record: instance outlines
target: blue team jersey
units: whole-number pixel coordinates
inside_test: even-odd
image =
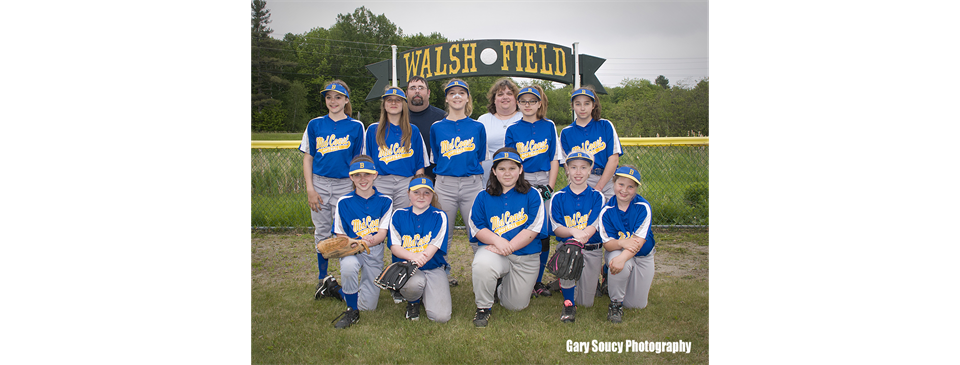
[[[338,200],[334,214],[334,221],[333,234],[343,234],[355,239],[359,239],[370,234],[376,234],[380,230],[389,228],[392,209],[392,199],[380,193],[374,187],[374,194],[368,199],[363,198],[353,191],[343,196]]]
[[[523,170],[527,173],[531,172],[550,171],[552,161],[560,160],[561,155],[557,145],[558,138],[554,121],[541,119],[533,123],[521,120],[507,128],[505,138],[505,146],[514,148],[518,151],[523,162]]]
[[[364,125],[359,121],[349,117],[335,122],[327,116],[311,119],[303,135],[299,148],[300,152],[309,153],[313,156],[313,173],[317,175],[332,178],[348,178],[350,162],[355,156],[363,154],[364,132]]]
[[[584,127],[579,126],[576,122],[562,129],[559,136],[562,156],[560,162],[565,164],[566,156],[570,153],[576,151],[582,151],[587,152],[594,156],[594,169],[604,169],[610,156],[623,154],[619,139],[615,129],[611,122],[605,119],[592,120]]]
[[[384,124],[388,129],[385,138],[385,146],[378,146],[377,141],[377,134],[380,123],[374,123],[368,127],[365,139],[365,154],[373,158],[376,169],[380,175],[395,175],[409,177],[413,176],[417,170],[429,166],[425,158],[427,154],[423,139],[417,126],[411,125],[410,149],[401,145],[402,132],[400,127],[388,122]]]
[[[541,198],[536,189],[531,188],[527,194],[521,194],[512,189],[499,196],[492,196],[485,191],[481,191],[474,202],[468,223],[470,230],[470,242],[477,242],[480,246],[487,245],[476,238],[476,234],[484,228],[488,229],[507,240],[511,240],[524,229],[530,230],[539,234],[543,227],[544,217],[544,210]],[[541,243],[535,238],[526,246],[514,251],[515,255],[539,254],[541,250]]]
[[[430,205],[426,211],[418,215],[413,213],[413,206],[399,209],[394,212],[391,221],[389,247],[395,244],[400,244],[403,249],[416,253],[425,251],[429,244],[440,248],[420,270],[428,270],[446,266],[445,256],[448,248],[447,223],[446,213]]]
[[[432,171],[437,175],[461,177],[482,174],[481,161],[485,160],[486,150],[486,134],[484,126],[470,117],[454,121],[445,118],[431,126],[430,133],[431,161],[437,165]]]
[[[602,242],[599,228],[600,214],[604,207],[603,194],[589,186],[579,194],[574,193],[568,186],[553,194],[551,201],[551,213],[552,231],[561,226],[583,230],[592,226],[598,230],[584,243],[594,244]],[[564,242],[573,236],[563,237],[557,236],[558,242]]]
[[[600,232],[603,241],[605,242],[611,239],[625,239],[635,236],[645,237],[645,243],[635,256],[647,256],[655,246],[655,241],[652,229],[652,210],[650,204],[641,195],[636,195],[625,213],[617,207],[616,196],[606,203],[601,213]]]

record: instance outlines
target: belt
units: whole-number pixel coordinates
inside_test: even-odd
[[[594,175],[602,175],[604,171],[604,168],[595,168],[590,172]]]
[[[584,244],[582,250],[591,251],[595,250],[601,247],[602,245],[602,243],[598,243],[594,244]]]

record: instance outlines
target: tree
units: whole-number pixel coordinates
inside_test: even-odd
[[[664,89],[668,88],[669,81],[665,76],[661,75],[660,75],[656,78],[655,83],[660,86]]]
[[[281,100],[280,96],[291,86],[291,82],[282,77],[285,68],[289,69],[296,66],[295,62],[283,59],[281,55],[283,49],[280,41],[269,37],[273,30],[267,26],[271,22],[269,9],[266,9],[266,0],[254,0],[251,4],[251,98],[252,124],[256,130],[274,130],[283,126],[283,118],[278,118]],[[261,115],[269,110],[270,115]]]
[[[330,75],[346,82],[350,88],[354,114],[358,113],[370,120],[370,116],[379,116],[379,100],[364,102],[365,97],[377,80],[367,70],[365,65],[391,58],[391,44],[401,45],[403,31],[382,14],[377,15],[362,5],[350,14],[338,14],[336,23],[329,30],[330,37],[338,41],[331,43],[331,55],[326,55],[330,60]]]
[[[286,106],[286,115],[285,130],[292,132],[303,131],[306,127],[307,122],[311,119],[307,112],[307,90],[303,83],[299,81],[294,81],[285,95],[284,105]]]
[[[271,22],[270,17],[270,11],[266,7],[266,0],[254,0],[252,3],[252,34],[256,37],[262,38],[268,36],[274,31],[266,25]]]

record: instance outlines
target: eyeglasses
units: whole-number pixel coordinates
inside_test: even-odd
[[[398,98],[388,98],[384,100],[386,103],[397,104],[401,103],[402,101],[402,99]]]
[[[540,100],[522,100],[517,102],[519,103],[517,104],[524,105],[534,105],[540,102],[538,101]]]
[[[408,90],[418,91],[428,89],[424,86],[408,86]]]

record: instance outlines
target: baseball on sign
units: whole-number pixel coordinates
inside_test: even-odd
[[[480,57],[482,62],[487,65],[491,65],[497,61],[498,56],[495,50],[491,48],[485,48],[481,53]]]

